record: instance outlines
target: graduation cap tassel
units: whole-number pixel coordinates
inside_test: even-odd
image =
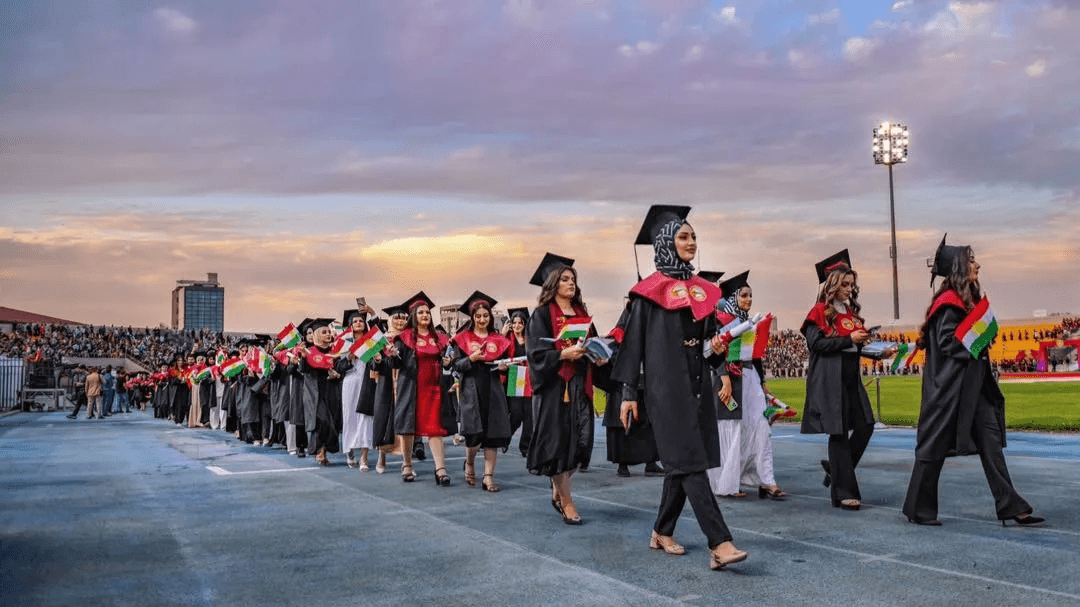
[[[642,276],[640,272],[640,269],[638,261],[636,249],[636,245],[634,245],[633,248],[634,253],[635,265],[637,276],[638,283],[642,280]]]

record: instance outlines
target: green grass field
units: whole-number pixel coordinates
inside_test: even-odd
[[[1024,384],[1004,383],[1000,386],[1006,398],[1006,418],[1008,429],[1059,431],[1080,431],[1080,382],[1045,382]],[[882,420],[888,425],[917,426],[921,395],[921,378],[917,376],[881,377],[880,384],[880,408]],[[805,382],[801,379],[775,379],[767,381],[768,389],[780,399],[799,411],[800,415],[795,421],[800,420],[805,396]],[[871,403],[877,411],[877,398],[875,383],[872,379],[867,386]]]

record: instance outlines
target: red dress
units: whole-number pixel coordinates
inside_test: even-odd
[[[447,342],[446,338],[432,334],[425,336],[417,335],[410,330],[402,334],[403,341],[415,351],[417,369],[416,386],[416,436],[439,437],[446,436],[450,433],[442,426],[441,361]]]

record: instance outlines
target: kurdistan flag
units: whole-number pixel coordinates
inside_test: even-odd
[[[971,353],[976,359],[988,347],[996,336],[998,331],[998,324],[991,308],[987,297],[983,297],[956,329],[955,336]]]
[[[763,358],[768,344],[769,332],[773,318],[771,314],[766,316],[750,330],[743,333],[730,342],[727,360],[731,362],[746,361]]]
[[[209,379],[212,377],[212,367],[206,366],[194,374],[193,378],[195,382],[200,383]]]
[[[246,367],[244,361],[239,358],[234,358],[226,361],[221,365],[221,373],[223,377],[231,378],[242,372]]]
[[[378,326],[374,326],[349,348],[349,352],[364,362],[369,363],[387,344],[387,340],[384,333],[380,330]]]
[[[336,336],[330,350],[329,354],[336,357],[347,352],[353,343],[353,332],[351,328],[342,331]]]
[[[556,340],[560,340],[579,339],[587,337],[590,326],[592,322],[591,317],[574,317],[568,319],[556,338]]]
[[[894,357],[892,362],[891,369],[894,372],[909,366],[914,358],[919,349],[913,344],[908,343],[898,344],[898,351]]]
[[[510,365],[507,371],[507,397],[528,397],[532,396],[532,389],[531,382],[526,365]]]
[[[288,323],[277,336],[278,342],[279,342],[275,348],[275,351],[288,349],[296,346],[300,344],[302,338],[293,323]]]

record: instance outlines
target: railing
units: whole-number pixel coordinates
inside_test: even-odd
[[[22,393],[24,389],[26,377],[26,362],[20,358],[0,358],[0,410],[9,410],[19,407]]]

